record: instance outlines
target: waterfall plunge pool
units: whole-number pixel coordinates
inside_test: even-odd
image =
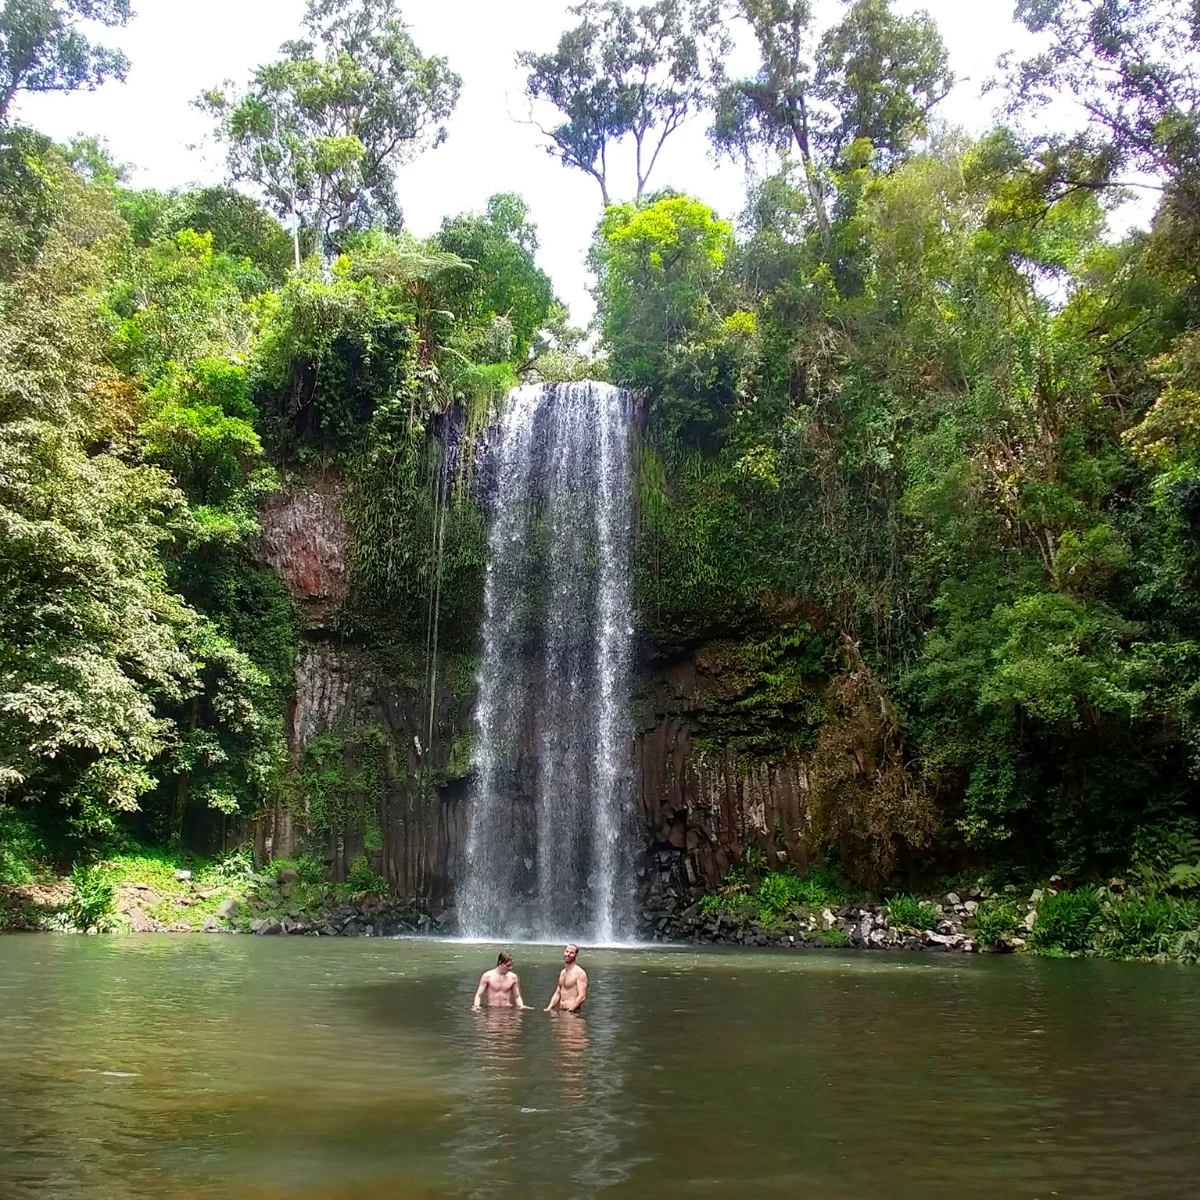
[[[144,936],[122,938],[12,936],[0,939],[0,1195],[9,1200],[408,1200],[412,1197],[696,1197],[803,1196],[808,1200],[991,1200],[1190,1196],[1200,1175],[1200,1001],[1193,970],[1120,963],[1029,959],[646,948],[582,952],[592,982],[586,1016],[543,1015],[561,959],[557,945],[513,947],[531,1012],[469,1011],[477,976],[496,959],[493,946],[416,940]]]

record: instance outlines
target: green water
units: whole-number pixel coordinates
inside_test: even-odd
[[[7,1200],[159,1198],[277,1200],[542,1196],[916,1198],[1191,1197],[1200,1189],[1200,971],[1098,962],[739,952],[584,951],[592,990],[586,1017],[543,1015],[560,957],[554,947],[516,947],[517,967],[534,1012],[468,1010],[478,973],[495,959],[487,947],[405,941],[175,937],[85,938],[31,935],[0,938],[0,1196]]]

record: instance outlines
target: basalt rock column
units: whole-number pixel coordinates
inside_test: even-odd
[[[630,658],[631,400],[628,393],[602,383],[524,386],[513,393],[491,449],[495,480],[480,673],[474,794],[459,908],[463,931],[472,936],[512,937],[532,935],[610,941],[629,936],[632,926]]]

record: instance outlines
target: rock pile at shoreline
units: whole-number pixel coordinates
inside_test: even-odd
[[[704,913],[699,894],[680,894],[668,889],[661,891],[646,890],[638,916],[640,935],[647,941],[792,948],[841,948],[972,953],[978,946],[964,924],[977,902],[951,893],[928,900],[942,912],[932,930],[901,929],[888,924],[886,904],[858,903],[823,907],[819,910],[796,911],[780,919],[765,922],[738,918],[722,912]]]

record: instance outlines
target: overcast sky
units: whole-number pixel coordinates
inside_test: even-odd
[[[563,167],[540,147],[537,132],[519,120],[527,114],[521,97],[523,78],[513,60],[518,49],[548,50],[572,20],[565,0],[402,0],[402,10],[420,50],[446,56],[463,79],[462,97],[450,123],[448,142],[400,170],[399,191],[408,227],[417,235],[434,231],[444,216],[481,207],[495,191],[516,191],[526,199],[540,235],[540,260],[578,323],[586,322],[592,310],[584,255],[600,208],[599,190],[591,178]],[[90,94],[30,96],[19,101],[20,118],[62,141],[82,132],[105,137],[118,159],[134,165],[136,185],[166,188],[222,180],[223,158],[209,136],[211,124],[191,103],[203,89],[229,80],[242,85],[255,65],[272,60],[281,42],[297,35],[304,0],[208,0],[198,7],[175,0],[135,0],[136,16],[127,29],[105,33],[133,62],[128,79]],[[939,111],[943,119],[977,133],[989,123],[997,97],[981,95],[980,85],[993,73],[996,56],[1008,48],[1029,46],[1027,33],[1012,23],[1013,0],[897,0],[899,11],[928,10],[940,25],[959,83]],[[745,181],[741,167],[714,162],[707,148],[703,117],[676,133],[665,149],[650,183],[687,190],[733,218],[742,206]],[[729,70],[751,72],[755,61],[743,37]],[[825,24],[838,19],[838,0],[817,0]],[[633,191],[626,172],[612,187],[614,198],[624,198]]]

